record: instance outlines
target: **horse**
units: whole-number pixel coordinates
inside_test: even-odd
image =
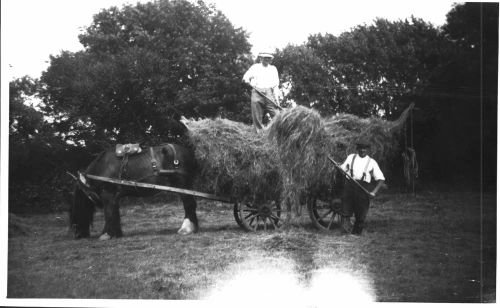
[[[137,145],[117,145],[115,149],[106,150],[97,156],[86,169],[84,173],[79,172],[73,195],[73,199],[69,209],[70,225],[76,239],[90,237],[90,226],[92,222],[96,207],[103,208],[105,224],[99,239],[106,240],[123,236],[120,219],[120,199],[125,196],[146,196],[156,194],[155,190],[150,189],[118,185],[89,178],[88,175],[104,177],[188,189],[192,188],[197,168],[193,149],[175,144],[170,143],[146,148],[142,148]],[[182,225],[178,233],[184,235],[198,231],[198,220],[196,214],[196,201],[192,195],[179,194],[183,203],[185,215]]]

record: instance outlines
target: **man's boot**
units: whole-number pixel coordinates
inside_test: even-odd
[[[341,219],[341,232],[342,234],[346,234],[351,233],[351,230],[352,226],[350,221],[350,217],[346,216],[342,216]]]
[[[361,224],[355,223],[353,228],[352,230],[352,234],[357,235],[358,235],[358,236],[362,234],[363,228],[363,224]]]

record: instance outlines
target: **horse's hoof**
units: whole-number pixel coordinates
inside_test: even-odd
[[[111,239],[111,236],[107,233],[105,233],[103,234],[99,237],[100,242],[101,241],[105,241]]]
[[[87,238],[91,235],[78,233],[73,235],[74,239],[78,240],[80,239]]]
[[[181,227],[178,231],[178,234],[185,235],[191,234],[195,232],[196,232],[196,228],[195,224],[191,222],[188,218],[185,218]]]

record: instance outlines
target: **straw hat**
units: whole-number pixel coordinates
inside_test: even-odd
[[[259,52],[258,57],[267,58],[274,58],[273,51],[272,53],[271,49],[266,49]]]

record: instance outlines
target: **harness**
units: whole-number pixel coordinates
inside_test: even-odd
[[[155,175],[169,174],[178,173],[185,173],[185,171],[181,168],[177,153],[173,144],[169,143],[167,144],[166,144],[172,153],[172,168],[168,169],[159,169],[157,165],[156,155],[155,155],[152,147],[150,147],[151,164],[152,164],[153,171]]]
[[[161,169],[158,165],[158,161],[153,147],[149,147],[149,153],[151,166],[153,173],[145,176],[139,179],[133,179],[139,182],[150,177],[155,176],[178,174],[183,174],[188,173],[181,166],[177,152],[173,144],[168,143],[161,146],[167,146],[161,150],[164,151],[168,148],[172,154],[171,168],[165,169]],[[137,144],[117,144],[115,150],[115,154],[118,158],[122,158],[121,160],[118,177],[121,180],[124,174],[126,174],[129,157],[137,154],[142,153],[143,149]],[[91,187],[87,181],[85,175],[79,172],[79,178],[69,173],[77,182],[80,189],[92,203],[97,204],[100,202],[100,198],[96,192]],[[100,157],[106,153],[102,152]]]
[[[121,179],[123,174],[126,173],[126,168],[128,163],[128,159],[130,155],[136,154],[142,152],[142,148],[140,147],[139,143],[134,143],[136,144],[117,144],[115,148],[115,155],[118,157],[122,157],[122,158],[118,175],[118,178]]]
[[[166,169],[161,169],[161,166],[158,165],[158,160],[153,147],[149,147],[149,153],[151,166],[154,176],[170,174],[177,173],[185,173],[185,171],[181,169],[177,153],[173,144],[167,143],[169,144],[165,144],[171,152],[173,158],[172,161],[172,168]],[[121,179],[125,173],[126,175],[129,156],[138,154],[142,152],[142,148],[137,144],[116,144],[115,155],[122,158],[119,171],[118,178]]]
[[[141,148],[139,143],[134,143],[136,144],[117,144],[115,148],[115,153],[117,157],[122,157],[128,155],[142,152],[142,148]]]
[[[364,181],[366,177],[367,171],[368,173],[368,168],[371,161],[371,159],[368,155],[368,159],[364,169],[363,175],[361,179],[361,181]],[[354,162],[356,158],[359,155],[355,154],[354,154],[352,158],[351,164],[350,167],[350,174],[352,178],[353,176],[353,168]]]

